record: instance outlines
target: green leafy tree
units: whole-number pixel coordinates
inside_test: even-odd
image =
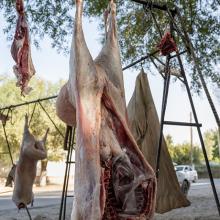
[[[207,131],[204,136],[204,139],[205,143],[208,156],[209,159],[212,160],[218,160],[220,159],[219,152],[218,134],[218,130],[217,129],[215,130],[212,129],[212,130]]]
[[[174,144],[171,135],[167,135],[165,138],[166,140],[167,146],[173,162],[177,163],[178,164],[190,164],[191,162],[191,148],[190,143],[186,142],[179,144]],[[200,148],[197,146],[193,146],[193,150],[192,154],[193,158],[193,163],[199,165],[197,164],[201,164],[201,163],[204,159],[201,148]]]
[[[204,161],[204,158],[203,153],[201,148],[197,146],[194,146],[193,149],[193,164],[199,165],[200,164]]]
[[[205,132],[204,136],[204,140],[207,154],[209,160],[212,160],[213,158],[213,152],[214,142],[215,142],[213,138],[213,130],[211,130],[206,132]]]
[[[46,114],[42,109],[39,103],[37,104],[32,104],[13,109],[13,107],[9,113],[10,119],[6,124],[6,130],[12,153],[14,162],[18,159],[23,132],[24,122],[24,115],[27,114],[29,115],[29,120],[32,117],[30,124],[30,129],[34,136],[40,138],[44,135],[47,128],[50,128],[46,146],[48,151],[48,159],[55,161],[61,160],[65,156],[65,152],[63,150],[63,138],[60,134],[56,129]],[[25,101],[34,100],[44,97],[46,97],[57,94],[61,86],[62,82],[56,84],[52,84],[44,81],[40,79],[32,79],[30,84],[34,89],[29,96],[24,98],[20,96],[20,89],[15,87],[15,80],[5,76],[0,85],[0,103],[1,103],[0,107],[21,103]],[[65,125],[60,121],[56,115],[55,106],[55,100],[49,100],[41,102],[44,108],[53,120],[56,125],[59,129],[64,136],[65,130]],[[0,152],[6,152],[8,151],[2,127],[0,127]],[[8,154],[0,154],[1,161],[8,165],[11,163],[10,158]],[[2,113],[7,115],[7,110]]]
[[[194,47],[199,58],[199,63],[208,82],[214,83],[216,87],[220,87],[220,76],[215,67],[219,61],[220,49],[219,34],[220,36],[219,7],[219,1],[215,0],[211,0],[207,1],[203,0],[167,0],[165,3],[173,9],[174,3],[179,7],[184,18],[184,24],[193,42]],[[62,49],[67,52],[70,38],[72,31],[74,12],[73,13],[74,4],[74,0],[69,0],[65,1],[59,0],[54,1],[46,0],[31,0],[26,2],[26,11],[30,26],[32,38],[36,46],[38,46],[42,38],[46,36],[51,39],[52,46],[57,48],[59,52]],[[142,5],[135,3],[130,0],[117,0],[118,22],[118,26],[121,49],[123,57],[124,64],[134,60],[150,51],[155,50],[156,46],[160,40],[160,37],[150,15],[150,12],[143,9]],[[16,18],[16,13],[14,5],[15,0],[0,0],[0,8],[6,20],[6,24],[4,28],[7,37],[11,40],[14,33]],[[108,4],[108,0],[104,1],[96,0],[85,0],[85,13],[91,20],[101,18],[104,10]],[[190,73],[192,85],[197,92],[201,87],[198,76],[194,68],[187,65],[188,75]],[[165,13],[157,10],[155,13],[155,17],[162,29],[163,34],[169,22]],[[178,46],[183,50],[183,42],[177,37]],[[100,19],[100,27],[103,27],[103,19]],[[164,4],[164,1],[151,1],[158,2]],[[190,58],[185,55],[185,60]]]
[[[168,134],[168,135],[165,136],[165,140],[167,145],[168,150],[173,161],[174,157],[174,149],[175,151],[174,146],[175,148],[173,141],[172,136]]]

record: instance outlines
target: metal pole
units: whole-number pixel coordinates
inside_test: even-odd
[[[62,193],[61,202],[59,216],[59,220],[62,220],[63,212],[64,201],[65,195],[66,186],[67,182],[67,178],[66,178],[68,170],[68,163],[66,163],[66,166],[64,180]],[[67,139],[63,142],[67,145],[66,149],[68,149],[67,157],[67,161],[69,160],[70,148],[71,142],[70,144],[72,133],[72,128],[69,126],[68,125],[66,129],[67,133],[65,137]]]
[[[66,216],[66,202],[68,195],[67,196],[68,190],[69,181],[71,164],[72,160],[71,162],[72,157],[72,153],[74,148],[73,149],[75,138],[74,139],[75,135],[75,128],[74,128],[70,135],[71,135],[70,139],[69,152],[70,150],[68,161],[66,162],[67,164],[67,175],[65,194],[64,207],[64,211],[63,220],[65,220]]]
[[[174,9],[169,9],[169,7],[168,8],[167,4],[161,4],[154,2],[147,0],[149,1],[145,0],[131,0],[131,1],[144,5],[150,9],[156,9],[164,11],[167,11],[168,9],[173,13],[174,15],[176,12],[176,10]]]
[[[218,134],[217,133],[218,136],[218,140],[219,154],[219,158],[220,156],[220,127],[218,127],[218,132],[217,130]]]
[[[14,105],[7,106],[2,108],[0,108],[0,112],[1,111],[9,109],[12,109],[26,105],[31,104],[33,104],[39,102],[48,100],[57,98],[57,94],[56,96],[53,96],[40,99],[31,101],[18,104]]]
[[[190,130],[190,161],[192,167],[193,165],[193,128],[191,125]],[[192,112],[190,112],[190,123],[192,123]]]
[[[197,129],[200,141],[202,148],[203,153],[205,160],[206,165],[213,192],[217,207],[219,215],[220,217],[220,204],[217,192],[214,181],[211,169],[208,158],[204,142],[202,135],[202,133],[200,128],[198,125]],[[186,76],[182,61],[180,57],[177,52],[178,57],[177,55],[178,60],[181,70],[182,76],[183,76],[186,88],[189,100],[191,105],[192,111],[194,118],[196,124],[198,124],[198,120],[194,104],[191,94],[190,90]]]
[[[67,197],[71,197],[67,195],[68,191],[68,187],[70,172],[71,164],[75,163],[72,160],[71,162],[72,157],[72,153],[74,148],[75,140],[75,128],[73,129],[72,127],[68,126],[67,126],[66,130],[66,134],[64,144],[68,145],[65,147],[68,151],[67,156],[65,173],[64,180],[62,195],[60,209],[59,216],[59,220],[65,220],[66,214],[66,205]]]
[[[142,57],[136,61],[135,61],[132,63],[121,69],[123,70],[123,71],[129,68],[134,66],[142,61],[147,59],[159,52],[159,50],[157,50],[153,52],[148,54],[147,55]]]
[[[163,96],[162,104],[161,115],[160,129],[160,133],[158,147],[157,151],[156,166],[156,174],[157,180],[159,177],[160,159],[161,151],[163,136],[163,131],[165,115],[167,103],[169,89],[170,81],[169,63],[170,60],[168,55],[166,63],[166,69],[164,85]]]

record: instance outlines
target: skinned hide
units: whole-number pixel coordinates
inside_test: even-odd
[[[65,84],[61,89],[57,98],[56,103],[56,113],[59,118],[68,125],[71,126],[76,126],[76,115],[75,104],[75,100],[73,106],[70,102],[69,95],[68,87],[67,89],[68,84]]]
[[[33,194],[32,190],[34,182],[36,176],[37,166],[37,161],[45,159],[47,157],[47,153],[45,148],[45,144],[47,136],[47,134],[49,130],[47,129],[46,133],[43,139],[39,141],[35,139],[35,137],[29,132],[28,125],[28,118],[26,114],[25,119],[25,123],[22,143],[18,162],[16,166],[15,175],[15,180],[14,185],[15,183],[12,199],[18,208],[24,208],[33,201]]]
[[[76,0],[76,10],[75,25],[72,43],[70,59],[70,72],[69,81],[61,90],[57,104],[57,111],[61,119],[64,120],[71,118],[67,124],[73,124],[72,118],[64,113],[73,112],[76,108],[76,122],[77,126],[76,135],[76,152],[74,201],[71,220],[145,220],[153,218],[155,204],[156,182],[155,175],[151,167],[144,158],[135,141],[128,127],[121,62],[117,38],[116,21],[116,7],[112,0],[110,6],[110,10],[105,14],[107,27],[106,28],[107,35],[105,45],[97,58],[93,61],[85,42],[82,26],[82,20],[83,0]],[[62,99],[68,106],[62,105]],[[63,110],[59,107],[63,106]]]
[[[25,17],[24,6],[23,0],[16,0],[16,8],[18,15],[18,17],[14,39],[11,48],[11,53],[13,58],[16,63],[16,64],[13,68],[15,74],[17,79],[17,81],[16,85],[21,88],[21,94],[24,95],[28,94],[32,89],[31,87],[28,87],[28,83],[30,79],[35,73],[35,68],[34,68],[31,56],[30,40],[28,24]]]
[[[128,106],[128,114],[130,125],[131,130],[137,142],[139,147],[146,159],[155,170],[156,168],[156,160],[160,129],[160,125],[156,110],[153,99],[151,93],[148,81],[147,76],[142,69],[136,80],[136,85],[135,90],[131,99]],[[160,165],[160,169],[158,183],[157,197],[156,208],[156,212],[163,213],[171,210],[172,209],[189,206],[190,202],[186,198],[181,191],[176,175],[173,164],[168,151],[165,140],[163,138],[161,153]]]

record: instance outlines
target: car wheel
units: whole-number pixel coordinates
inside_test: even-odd
[[[190,186],[189,182],[186,180],[184,180],[181,186],[181,190],[183,193],[183,194],[187,196]]]

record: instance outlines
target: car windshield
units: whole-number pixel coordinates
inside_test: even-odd
[[[184,167],[182,166],[176,166],[175,169],[177,171],[183,171]]]

